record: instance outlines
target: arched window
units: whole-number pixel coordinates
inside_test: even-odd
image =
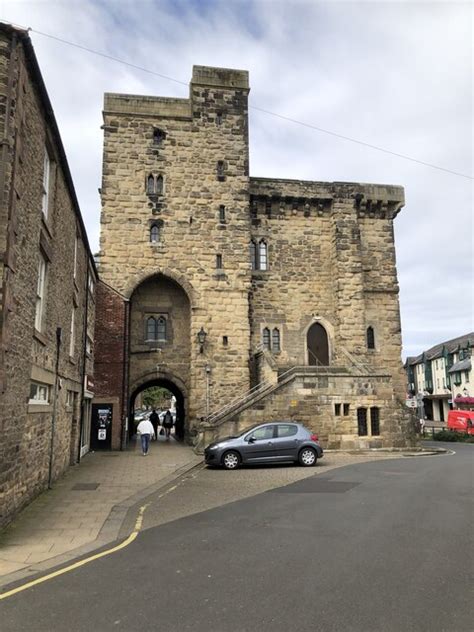
[[[275,352],[279,352],[280,350],[280,333],[278,328],[274,328],[272,332],[272,351]]]
[[[156,194],[161,195],[163,195],[163,179],[162,175],[158,175],[156,179]]]
[[[369,326],[366,333],[367,337],[367,348],[370,349],[375,349],[375,341],[374,328],[371,326]]]
[[[157,340],[161,341],[165,341],[166,339],[166,324],[167,326],[166,320],[164,317],[160,316],[157,321]]]
[[[252,240],[249,245],[250,255],[251,265],[251,269],[254,270],[258,269],[257,260],[257,244]]]
[[[262,332],[262,342],[264,349],[266,349],[270,350],[270,331],[268,328],[264,328]]]
[[[156,322],[154,317],[151,316],[147,319],[146,324],[146,340],[156,340]]]
[[[153,243],[158,243],[160,234],[159,231],[159,227],[155,224],[153,224],[150,229],[150,242]]]
[[[265,241],[261,240],[259,243],[259,266],[258,266],[260,270],[267,270],[268,263],[267,254],[267,245]]]
[[[155,193],[155,181],[154,176],[150,174],[147,179],[147,184],[146,191],[147,189],[147,194],[152,195]]]

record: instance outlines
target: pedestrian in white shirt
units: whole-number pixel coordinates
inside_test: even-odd
[[[143,455],[146,456],[148,453],[149,448],[150,438],[155,437],[155,432],[152,424],[147,418],[138,424],[137,431],[140,435]]]

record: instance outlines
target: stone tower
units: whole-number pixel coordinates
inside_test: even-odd
[[[248,312],[250,277],[248,261],[249,207],[248,124],[248,72],[194,66],[189,99],[182,99],[106,94],[104,108],[104,164],[102,189],[101,242],[100,272],[102,280],[129,301],[129,331],[130,343],[128,396],[147,384],[157,383],[177,387],[178,406],[185,407],[187,419],[198,419],[240,390],[249,388],[249,356],[250,334]],[[196,335],[202,330],[207,336],[201,345]],[[159,335],[151,334],[154,325]]]
[[[401,403],[404,399],[398,290],[392,222],[405,201],[402,187],[353,183],[306,182],[248,177],[248,73],[244,71],[194,66],[189,99],[105,94],[100,273],[102,281],[98,288],[96,346],[96,401],[114,404],[114,448],[126,441],[125,423],[137,394],[149,385],[164,385],[174,393],[183,434],[203,444],[216,436],[237,432],[254,422],[295,418],[318,431],[324,444],[333,447],[376,447],[405,444],[412,439]]]

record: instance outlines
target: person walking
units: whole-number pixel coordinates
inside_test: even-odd
[[[159,417],[155,409],[153,409],[151,414],[150,415],[149,419],[153,426],[154,431],[155,435],[155,440],[157,440],[158,435],[158,431]]]
[[[167,441],[170,439],[171,429],[173,426],[173,418],[172,414],[169,409],[167,410],[164,416],[163,422],[163,426],[165,430],[166,439]]]
[[[145,419],[138,424],[137,431],[140,435],[143,456],[146,456],[148,454],[150,439],[155,436],[155,432],[152,424],[150,420]]]

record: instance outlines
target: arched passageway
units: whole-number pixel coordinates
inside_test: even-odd
[[[313,323],[307,333],[307,346],[308,364],[311,366],[317,366],[321,365],[325,366],[329,366],[329,344],[327,332],[323,326],[319,323]]]
[[[171,380],[163,378],[157,378],[148,381],[142,384],[131,393],[129,402],[128,425],[129,441],[134,436],[138,419],[148,417],[154,407],[148,400],[144,402],[142,396],[144,392],[154,387],[158,387],[166,392],[157,400],[156,411],[160,417],[166,410],[171,409],[173,413],[174,423],[172,434],[176,440],[183,441],[186,433],[186,407],[185,396],[181,389]],[[136,405],[140,399],[140,406]],[[168,391],[169,396],[165,395]]]

